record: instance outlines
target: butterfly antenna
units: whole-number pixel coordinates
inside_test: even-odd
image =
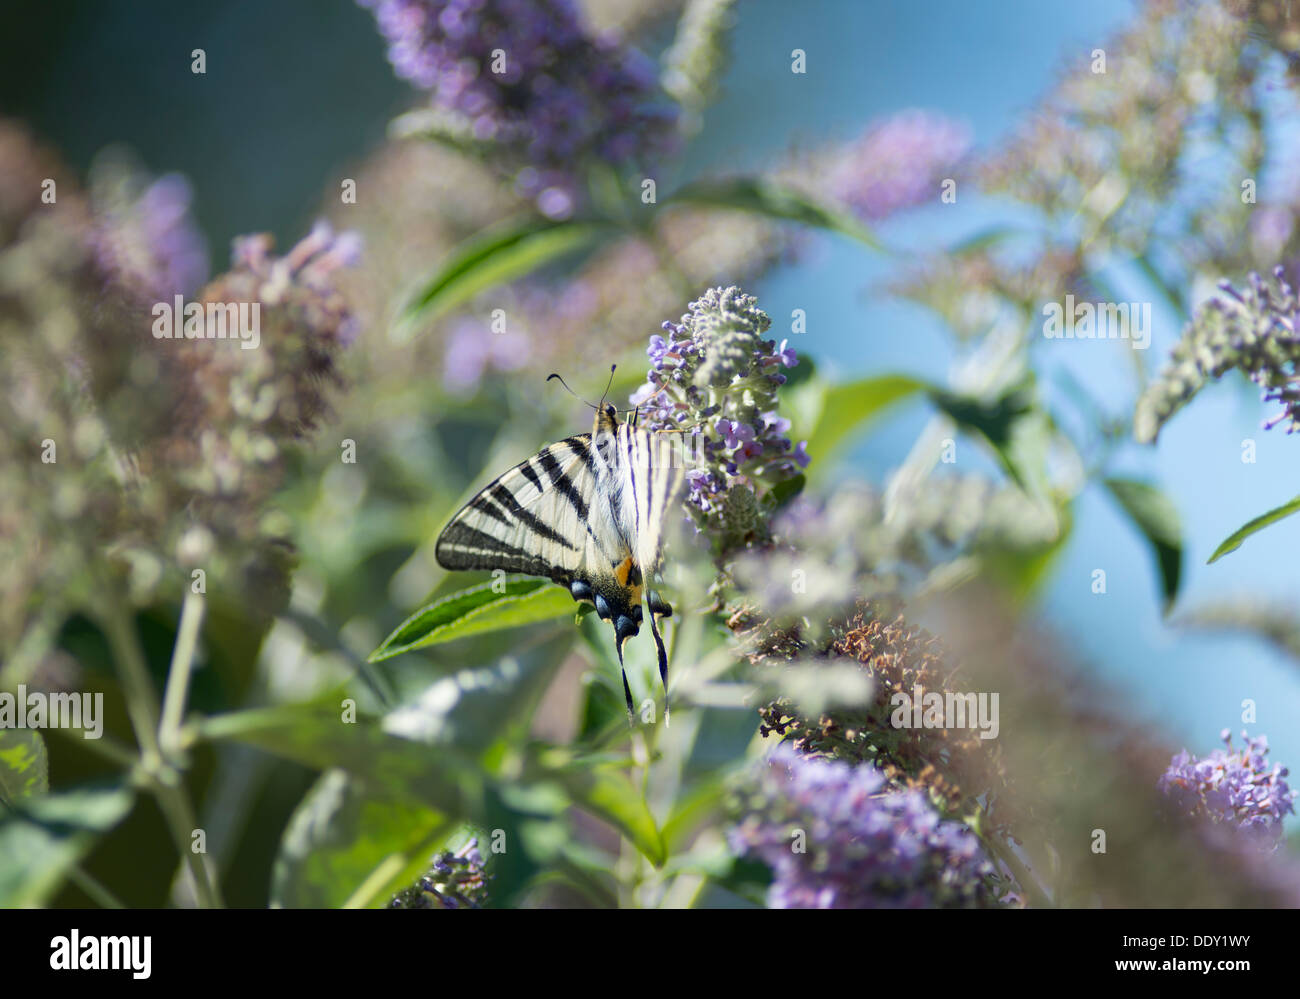
[[[590,408],[598,410],[597,406],[579,396],[572,390],[558,373],[551,373],[546,379],[548,382],[553,379],[558,380],[565,390],[576,399],[583,402]]]
[[[610,375],[605,389],[602,395],[600,407],[601,411],[603,411],[605,402],[609,389],[612,384],[612,380],[616,369],[616,365],[611,365]]]

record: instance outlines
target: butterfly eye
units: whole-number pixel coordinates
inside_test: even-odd
[[[612,421],[617,419],[617,409],[611,404],[606,406],[605,411]]]

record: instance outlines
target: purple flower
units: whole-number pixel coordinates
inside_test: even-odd
[[[1276,762],[1270,767],[1265,758],[1269,752],[1265,736],[1251,739],[1243,732],[1245,747],[1239,751],[1232,748],[1229,730],[1220,733],[1227,749],[1214,750],[1207,758],[1196,758],[1184,750],[1174,756],[1168,769],[1157,785],[1178,812],[1241,830],[1250,840],[1265,849],[1274,850],[1281,839],[1283,815],[1294,813],[1295,794],[1284,779],[1288,770]]]
[[[806,451],[806,441],[800,441],[795,448],[792,456],[794,460],[800,468],[806,468],[810,461],[810,457]]]
[[[853,767],[844,762],[806,757],[784,743],[770,753],[755,796],[748,802],[744,815],[728,836],[736,853],[759,856],[773,871],[767,904],[773,908],[893,908],[993,906],[997,904],[986,880],[995,872],[972,831],[960,823],[942,820],[921,790],[889,791],[883,774],[868,762]]]
[[[531,351],[529,339],[520,333],[511,331],[496,333],[480,320],[466,317],[456,323],[449,336],[444,358],[443,377],[444,386],[453,391],[470,392],[477,388],[483,376],[489,369],[506,372],[516,370],[528,362]]]
[[[591,37],[583,30],[576,5],[568,0],[358,0],[373,12],[380,31],[389,42],[388,56],[397,76],[428,92],[435,108],[464,122],[462,133],[494,146],[493,159],[505,162],[520,189],[549,219],[569,218],[575,211],[583,162],[598,160],[621,165],[657,159],[671,144],[677,109],[659,100],[654,69],[640,53],[607,37]]]
[[[754,440],[754,431],[751,426],[726,419],[719,419],[716,425],[717,432],[721,435],[727,448],[736,448],[744,442],[750,442]]]
[[[864,220],[876,221],[929,200],[939,201],[941,180],[958,165],[970,147],[971,133],[965,125],[939,114],[913,109],[897,113],[871,126],[850,148],[836,168],[832,170],[828,185],[834,196],[848,205]]]
[[[757,505],[737,495],[735,503],[724,503],[722,498],[738,486],[752,492],[759,486],[771,487],[797,474],[786,436],[791,423],[777,414],[777,388],[784,377],[768,373],[776,363],[796,363],[794,352],[761,337],[771,323],[753,298],[735,287],[708,289],[679,322],[663,322],[664,335],[652,334],[646,351],[651,363],[646,382],[631,398],[643,411],[644,425],[651,430],[676,430],[689,432],[690,462],[698,465],[688,478],[691,487],[686,502],[698,529],[710,521],[724,536],[739,538],[763,533]]]
[[[548,218],[555,220],[563,220],[572,216],[576,202],[576,196],[569,190],[560,186],[552,186],[543,190],[537,197],[537,205],[540,212]]]
[[[121,184],[105,184],[106,192],[94,199],[93,247],[100,266],[148,299],[168,299],[177,294],[193,296],[208,278],[209,266],[206,243],[189,212],[192,198],[189,182],[177,173],[158,178],[133,197],[130,189],[135,177],[124,178]]]
[[[787,347],[788,340],[782,340],[779,352],[775,356],[781,363],[784,367],[789,368],[795,367],[798,362],[797,355],[794,348]]]
[[[487,899],[487,880],[483,859],[475,837],[455,852],[445,852],[434,857],[428,870],[413,886],[398,893],[389,903],[389,908],[420,908],[449,909],[480,908]]]

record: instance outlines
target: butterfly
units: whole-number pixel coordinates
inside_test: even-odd
[[[643,599],[648,609],[661,679],[667,692],[667,654],[658,621],[672,615],[672,608],[651,585],[661,563],[665,516],[682,488],[684,460],[672,433],[639,429],[635,410],[626,422],[619,421],[617,408],[603,403],[596,410],[592,433],[575,435],[548,446],[489,483],[450,520],[435,543],[435,558],[447,570],[503,570],[547,578],[568,589],[575,601],[592,603],[599,617],[612,623],[629,719],[636,713],[623,662],[623,644],[641,630]]]

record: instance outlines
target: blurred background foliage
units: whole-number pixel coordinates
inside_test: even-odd
[[[954,5],[823,4],[794,26],[783,4],[633,1],[584,4],[586,26],[635,43],[647,62],[555,35],[636,95],[653,93],[664,120],[628,119],[599,88],[571,113],[598,126],[571,147],[508,140],[516,92],[501,98],[498,145],[485,147],[468,103],[428,115],[429,99],[394,76],[372,13],[349,4],[17,5],[0,70],[5,384],[3,687],[106,691],[105,740],[57,731],[10,749],[0,882],[5,904],[306,906],[429,905],[763,905],[773,877],[733,835],[746,771],[773,731],[806,753],[866,765],[972,832],[993,862],[982,904],[1294,905],[1300,897],[1287,848],[1265,857],[1168,815],[1156,783],[1181,741],[1204,751],[1252,698],[1282,760],[1297,755],[1294,609],[1282,596],[1262,614],[1199,566],[1233,528],[1286,497],[1285,443],[1257,433],[1258,401],[1213,393],[1178,417],[1154,452],[1132,440],[1133,407],[1217,281],[1294,265],[1300,244],[1288,174],[1295,95],[1287,20],[1267,3],[1009,5],[995,15]],[[800,357],[779,387],[780,413],[812,459],[803,476],[764,492],[745,533],[681,531],[665,571],[678,613],[671,634],[673,723],[627,728],[608,629],[549,586],[441,600],[488,579],[446,574],[432,557],[437,532],[473,489],[546,443],[588,428],[589,411],[543,379],[554,369],[586,397],[620,364],[610,397],[625,401],[646,379],[646,343],[709,287],[740,285]],[[266,350],[141,363],[148,303],[175,291],[210,301],[262,301]],[[1042,339],[1042,304],[1066,297],[1156,302],[1153,350]],[[889,694],[925,686],[1003,693],[999,739],[887,726]],[[648,637],[627,646],[633,691],[661,695]],[[1243,569],[1256,594],[1294,577],[1271,556]],[[424,647],[366,661],[405,621]],[[1241,437],[1258,437],[1260,481],[1242,479]],[[1168,620],[1258,637],[1185,638]],[[77,460],[43,467],[37,444],[48,437]],[[60,178],[57,213],[36,204],[44,177]],[[193,827],[207,832],[206,857],[181,849]],[[167,707],[192,668],[183,721]],[[1242,202],[1241,177],[1259,178],[1259,203]],[[1096,827],[1110,831],[1107,856],[1088,850]],[[1095,567],[1108,569],[1108,595],[1089,593]],[[809,73],[790,73],[794,46],[807,51]],[[210,574],[201,597],[189,587],[193,566]],[[192,49],[205,49],[207,73],[190,73]],[[623,127],[634,151],[608,144]]]

